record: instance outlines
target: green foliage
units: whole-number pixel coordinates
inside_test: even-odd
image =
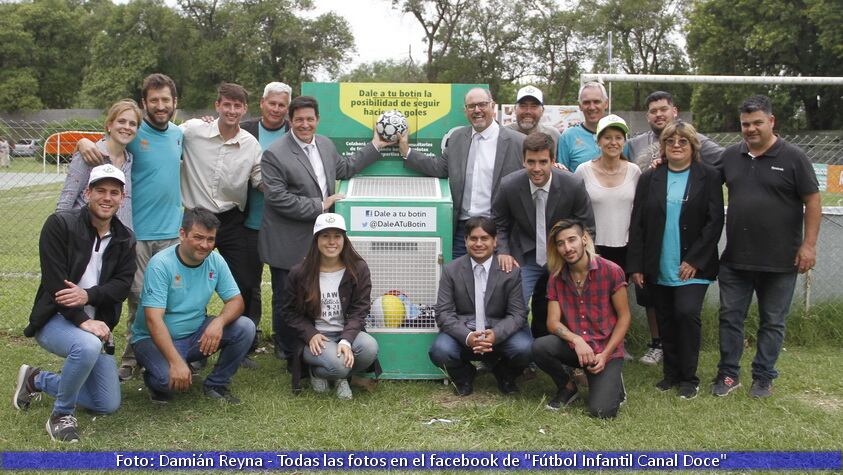
[[[421,83],[426,81],[424,70],[420,65],[410,61],[384,60],[386,61],[377,61],[360,65],[350,72],[339,77],[337,81],[346,82],[370,82],[393,83]]]
[[[726,74],[770,76],[840,76],[843,72],[838,18],[843,17],[839,2],[820,0],[710,0],[695,2],[689,14],[688,35],[688,50],[697,72],[704,74]],[[818,130],[839,128],[843,123],[843,98],[840,87],[797,86],[789,87],[778,86],[745,88],[702,86],[697,88],[693,102],[699,123],[710,130],[722,127],[735,130],[736,106],[750,93],[763,93],[774,96],[778,126],[787,129],[806,128]]]

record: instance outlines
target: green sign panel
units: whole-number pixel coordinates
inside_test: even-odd
[[[482,84],[378,83],[303,83],[302,94],[315,97],[319,103],[320,114],[319,133],[331,137],[340,154],[350,154],[365,146],[372,138],[374,125],[381,113],[394,109],[401,111],[408,120],[410,145],[415,150],[431,156],[441,154],[442,138],[454,127],[467,125],[464,110],[464,96],[473,87],[488,87]],[[362,175],[407,175],[416,173],[404,168],[396,146],[382,151],[385,159],[367,168]]]

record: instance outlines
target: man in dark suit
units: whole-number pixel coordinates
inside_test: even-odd
[[[527,137],[523,142],[524,169],[509,175],[501,181],[500,189],[493,204],[494,219],[500,234],[498,241],[498,262],[501,269],[508,272],[514,267],[520,267],[524,302],[528,303],[533,295],[533,336],[537,337],[546,334],[546,295],[547,272],[546,266],[547,232],[557,221],[564,219],[574,219],[585,224],[593,232],[595,224],[591,203],[582,179],[553,166],[555,153],[552,137],[540,132],[535,132]],[[536,214],[539,206],[544,208],[544,213]]]
[[[440,280],[436,309],[436,319],[440,331],[429,351],[431,361],[446,371],[454,383],[457,396],[467,396],[473,392],[473,380],[476,371],[470,360],[480,360],[492,367],[500,390],[504,395],[519,391],[513,380],[524,371],[531,358],[532,338],[526,324],[527,311],[522,298],[520,271],[516,268],[510,273],[502,271],[493,257],[497,234],[494,221],[485,217],[474,217],[466,221],[464,241],[469,253],[454,260],[445,267]]]
[[[465,95],[465,114],[471,125],[457,129],[452,134],[440,157],[430,157],[410,149],[406,137],[399,141],[400,153],[406,160],[407,167],[430,176],[448,178],[454,207],[454,239],[453,258],[461,257],[466,252],[463,239],[465,223],[470,217],[480,216],[491,217],[491,205],[503,177],[521,168],[521,151],[524,134],[500,126],[495,120],[495,103],[489,91],[481,88],[473,88]]]
[[[340,156],[330,138],[316,134],[319,121],[318,103],[312,96],[298,96],[290,102],[289,113],[292,133],[285,135],[271,144],[262,157],[262,166],[265,202],[258,243],[261,260],[270,266],[273,292],[272,306],[274,339],[277,357],[285,359],[295,339],[288,330],[284,335],[283,324],[280,318],[282,305],[281,298],[289,269],[302,260],[312,239],[313,225],[318,215],[331,209],[335,202],[345,197],[341,194],[335,194],[335,180],[349,178],[380,158],[380,148],[391,144],[384,141],[375,133],[371,142],[350,156]]]

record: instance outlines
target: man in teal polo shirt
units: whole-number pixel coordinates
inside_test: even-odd
[[[231,380],[245,357],[254,338],[255,328],[251,320],[241,315],[244,307],[240,291],[226,262],[220,254],[213,251],[220,222],[216,216],[205,208],[185,209],[179,236],[179,244],[163,250],[151,259],[145,274],[142,298],[133,326],[132,345],[138,360],[145,369],[144,380],[153,402],[167,403],[174,391],[186,391],[192,383],[192,375],[188,363],[201,360],[219,351],[220,355],[212,371],[204,380],[204,395],[236,405],[241,401],[228,390]],[[215,291],[225,304],[217,317],[206,315],[206,308]]]
[[[128,300],[129,311],[127,321],[127,345],[120,362],[119,377],[122,382],[132,378],[137,365],[131,345],[132,326],[143,284],[143,276],[150,258],[160,251],[177,243],[182,214],[180,179],[180,163],[183,140],[182,130],[171,121],[177,106],[177,91],[174,81],[164,74],[154,73],[143,80],[141,102],[146,114],[136,137],[126,148],[134,156],[131,175],[134,231],[137,240],[136,255],[137,270],[131,288]],[[78,148],[87,164],[102,164],[102,156],[93,142],[83,138],[78,144]]]
[[[609,105],[609,100],[604,86],[598,82],[587,82],[580,88],[578,97],[579,101],[579,107],[584,117],[584,122],[575,126],[567,128],[559,139],[557,149],[557,162],[566,167],[570,172],[574,172],[579,165],[595,158],[601,154],[598,147],[595,134],[599,120],[605,116]]]
[[[272,143],[289,131],[290,126],[287,115],[287,110],[291,99],[292,89],[289,85],[279,82],[271,82],[265,86],[260,102],[261,117],[240,122],[240,127],[257,138],[262,150],[266,150]],[[247,236],[250,255],[248,259],[257,277],[253,280],[258,282],[258,287],[251,292],[251,302],[246,302],[246,314],[255,324],[257,328],[256,336],[250,352],[254,352],[259,342],[261,333],[259,326],[262,315],[262,305],[260,284],[263,271],[263,264],[260,259],[257,248],[258,234],[263,214],[264,200],[263,192],[256,188],[250,187],[247,201],[246,218],[244,225],[248,229]],[[256,363],[248,357],[242,361],[244,366],[252,368],[257,367]]]

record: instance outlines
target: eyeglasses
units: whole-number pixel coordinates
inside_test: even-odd
[[[491,103],[492,102],[485,101],[487,102],[480,102],[472,104],[465,104],[465,109],[468,110],[473,110],[477,108],[482,109],[484,109],[488,108]]]
[[[690,143],[688,139],[684,138],[675,139],[673,138],[669,138],[665,140],[666,145],[671,147],[678,146],[683,148],[689,145]]]

